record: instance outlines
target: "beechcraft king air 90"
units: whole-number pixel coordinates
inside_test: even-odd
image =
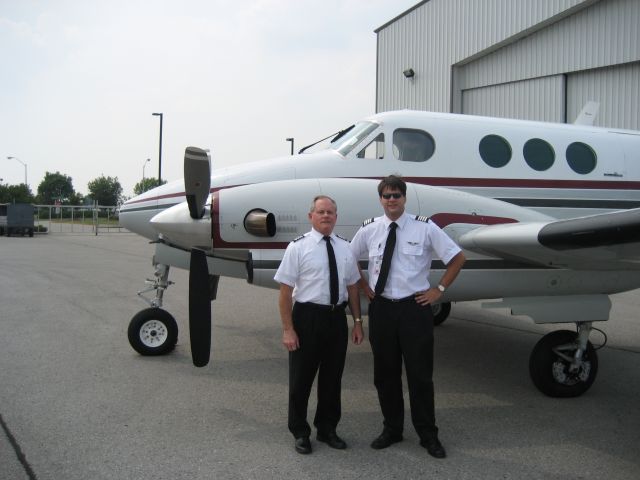
[[[220,276],[242,278],[255,285],[278,288],[273,278],[288,242],[309,229],[307,214],[312,198],[321,193],[336,199],[339,210],[335,233],[350,239],[365,219],[380,215],[376,186],[380,178],[392,173],[402,175],[408,184],[406,211],[429,217],[463,247],[468,262],[440,305],[434,306],[438,323],[447,317],[452,301],[489,300],[483,307],[508,307],[514,315],[530,316],[536,323],[574,323],[575,330],[557,330],[543,337],[531,352],[529,370],[534,384],[545,394],[558,397],[578,396],[589,388],[597,375],[598,357],[589,339],[593,322],[608,320],[611,303],[608,295],[640,288],[640,131],[412,111],[379,113],[338,133],[326,150],[247,164],[211,172],[208,152],[192,146],[185,150],[185,179],[147,192],[126,202],[120,210],[121,225],[155,242],[155,278],[141,294],[150,307],[134,316],[129,326],[129,340],[134,349],[144,355],[164,354],[174,349],[178,332],[174,317],[161,308],[171,266],[189,269],[189,320],[192,355],[195,366],[204,366],[209,362],[211,334],[211,300],[215,299]],[[434,262],[431,282],[437,282],[444,265]],[[144,298],[146,292],[156,292],[153,298]],[[366,258],[360,261],[366,271]]]

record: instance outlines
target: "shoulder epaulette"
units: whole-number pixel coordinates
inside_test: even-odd
[[[365,220],[362,225],[363,227],[369,224],[374,222],[375,218],[376,217],[372,217],[372,218]]]
[[[429,221],[429,217],[428,216],[420,215],[416,215],[415,220],[427,223]]]
[[[349,240],[341,236],[336,234],[335,236],[338,238],[347,242],[351,242]]]
[[[293,239],[292,242],[296,242],[305,237],[306,234],[302,234],[304,235],[301,235]]]

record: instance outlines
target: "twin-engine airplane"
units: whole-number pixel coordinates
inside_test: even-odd
[[[448,316],[451,302],[494,298],[483,307],[510,307],[512,314],[530,316],[536,323],[574,323],[577,330],[558,330],[543,337],[531,352],[529,370],[534,384],[547,395],[560,397],[579,396],[591,386],[597,374],[598,358],[589,338],[593,322],[608,320],[611,303],[608,295],[640,288],[640,132],[592,127],[399,110],[375,115],[338,133],[326,150],[222,169],[211,176],[209,153],[193,146],[185,149],[184,180],[158,187],[126,202],[120,210],[121,225],[155,242],[155,278],[141,294],[155,290],[155,298],[145,299],[151,306],[134,316],[129,327],[129,342],[142,355],[165,354],[174,348],[179,330],[173,317],[161,308],[171,266],[190,270],[189,314],[192,355],[195,366],[204,366],[209,362],[211,334],[211,305],[221,276],[243,278],[253,285],[278,288],[273,278],[288,242],[309,229],[307,214],[312,198],[319,193],[330,195],[338,202],[337,234],[350,239],[365,218],[381,215],[376,190],[378,179],[392,173],[401,174],[408,183],[406,211],[429,217],[464,248],[467,261],[455,284],[446,292],[443,303],[434,307],[438,324]],[[435,262],[431,282],[437,282],[444,266]]]

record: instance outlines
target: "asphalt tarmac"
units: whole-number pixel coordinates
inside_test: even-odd
[[[199,370],[191,364],[187,327],[187,273],[173,269],[164,307],[175,316],[181,329],[176,351],[164,357],[141,357],[129,347],[126,331],[131,316],[146,306],[136,295],[152,272],[150,259],[154,247],[130,233],[102,235],[52,234],[33,237],[0,237],[0,480],[149,479],[415,479],[640,479],[640,329],[638,292],[615,295],[611,321],[597,324],[609,337],[609,342],[599,353],[600,366],[597,381],[584,396],[572,399],[550,399],[537,391],[528,377],[528,356],[545,331],[573,326],[538,326],[526,318],[511,317],[506,310],[483,310],[478,303],[454,304],[451,317],[436,330],[435,374],[437,419],[448,458],[436,461],[419,445],[407,413],[404,441],[380,452],[368,446],[381,430],[381,418],[372,381],[372,362],[369,344],[350,346],[343,381],[343,418],[337,430],[350,447],[339,452],[313,440],[314,453],[305,457],[296,453],[286,425],[287,395],[287,355],[280,342],[281,333],[276,291],[258,288],[238,280],[222,279],[214,309],[212,363]],[[312,399],[309,412],[312,419],[316,400]],[[591,339],[598,344],[601,336],[594,332]]]

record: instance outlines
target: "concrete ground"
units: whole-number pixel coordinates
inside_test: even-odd
[[[287,357],[281,345],[276,291],[257,288],[237,280],[222,279],[214,310],[212,363],[200,370],[191,365],[187,327],[187,273],[173,269],[171,279],[176,282],[165,295],[165,308],[175,316],[181,329],[177,350],[165,357],[141,357],[130,348],[126,335],[129,318],[146,306],[135,294],[152,274],[150,259],[154,247],[132,234],[58,234],[0,239],[0,479],[168,479],[391,479],[436,478],[451,479],[621,479],[640,478],[640,335],[637,292],[615,295],[611,321],[596,325],[610,337],[607,346],[599,351],[599,378],[584,396],[572,399],[552,399],[539,393],[528,378],[528,356],[543,332],[560,327],[536,326],[529,319],[510,317],[506,311],[482,310],[477,302],[454,305],[451,316],[436,332],[436,400],[438,423],[449,458],[435,461],[419,446],[407,414],[404,442],[378,452],[368,445],[381,429],[381,419],[373,384],[370,345],[350,346],[343,383],[343,419],[337,431],[350,444],[346,451],[336,451],[314,441],[313,455],[297,455],[286,427]],[[602,337],[593,333],[594,344]]]

